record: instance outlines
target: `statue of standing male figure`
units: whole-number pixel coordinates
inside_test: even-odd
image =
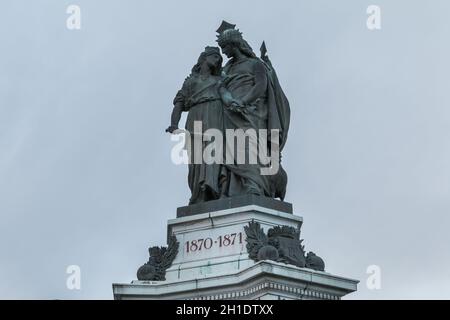
[[[193,162],[191,148],[194,144],[195,134],[190,134],[185,143],[188,147],[189,165],[188,183],[191,190],[190,204],[247,194],[284,199],[286,191],[287,175],[281,165],[281,152],[286,142],[289,128],[290,114],[289,103],[281,88],[274,69],[267,55],[264,42],[261,48],[261,58],[258,58],[235,25],[223,21],[217,32],[217,41],[222,51],[230,60],[222,68],[222,58],[219,48],[207,46],[201,54],[196,64],[175,97],[170,126],[165,131],[176,134],[182,112],[188,112],[185,128],[189,133],[193,133],[195,121],[202,121],[202,133],[209,129],[219,129],[223,134],[223,151],[223,162],[210,164]],[[249,133],[248,139],[243,145],[236,143],[235,136],[228,136],[230,132],[240,133],[239,131]],[[260,159],[262,149],[270,156],[270,164]],[[203,139],[202,148],[213,142]],[[258,161],[252,163],[249,159],[256,156]],[[256,144],[250,142],[255,132]],[[245,162],[240,161],[239,156],[244,156]],[[257,144],[259,148],[253,148]]]

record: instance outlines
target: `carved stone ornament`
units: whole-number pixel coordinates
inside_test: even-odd
[[[139,268],[137,272],[137,276],[138,280],[147,281],[165,281],[165,276],[166,270],[170,267],[178,252],[179,247],[179,243],[176,238],[176,236],[172,234],[169,239],[168,247],[161,247],[155,246],[149,248],[149,260],[144,265]]]
[[[255,261],[270,260],[294,265],[300,267],[304,267],[319,271],[325,271],[325,266],[324,261],[312,252],[310,252],[305,256],[304,246],[302,244],[303,240],[300,240],[300,230],[294,228],[289,226],[278,226],[268,229],[267,236],[261,226],[258,222],[251,221],[248,226],[243,227],[247,237],[246,239],[247,243],[246,247],[250,258]]]

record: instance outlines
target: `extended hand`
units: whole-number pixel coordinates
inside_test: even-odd
[[[234,103],[231,103],[228,107],[228,109],[234,112],[241,112],[243,108],[244,107],[242,107],[236,103],[232,102]]]
[[[244,106],[243,102],[241,100],[234,98],[233,98],[230,104],[232,106],[240,108],[243,108]]]
[[[246,114],[252,112],[256,109],[256,107],[252,105],[244,105],[242,102],[242,101],[235,99],[234,98],[232,102],[228,107],[231,111]]]
[[[172,125],[168,127],[165,131],[165,132],[174,133],[175,130],[178,130],[178,126],[174,126]]]

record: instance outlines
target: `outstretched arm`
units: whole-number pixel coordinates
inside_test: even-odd
[[[178,103],[176,105],[175,103],[171,116],[171,124],[166,130],[166,132],[172,133],[176,130],[178,129],[178,125],[183,111],[183,105]]]
[[[182,87],[178,92],[173,101],[174,107],[172,111],[171,118],[171,122],[170,126],[166,129],[166,132],[172,133],[176,130],[178,129],[178,125],[181,118],[182,112],[185,111],[185,104],[187,88],[187,82],[189,78],[189,77],[185,79],[185,80]]]

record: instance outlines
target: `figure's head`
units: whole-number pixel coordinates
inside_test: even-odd
[[[237,47],[230,42],[230,43],[223,44],[223,46],[221,47],[223,54],[230,58],[234,57],[236,54],[236,50],[240,50]]]
[[[207,55],[204,62],[202,63],[206,63],[208,67],[212,70],[217,70],[221,68],[222,64],[222,55],[221,57],[220,53],[213,53],[208,55]]]
[[[208,45],[200,55],[198,59],[197,63],[192,69],[193,74],[199,73],[201,68],[206,64],[210,71],[212,75],[220,75],[223,60],[218,47],[209,47]]]
[[[219,33],[217,41],[222,50],[223,53],[229,58],[235,57],[239,51],[240,52],[249,57],[256,57],[252,49],[247,42],[243,39],[242,34],[238,29],[234,29],[234,25],[228,24],[229,26],[224,30],[219,29],[218,31]]]

